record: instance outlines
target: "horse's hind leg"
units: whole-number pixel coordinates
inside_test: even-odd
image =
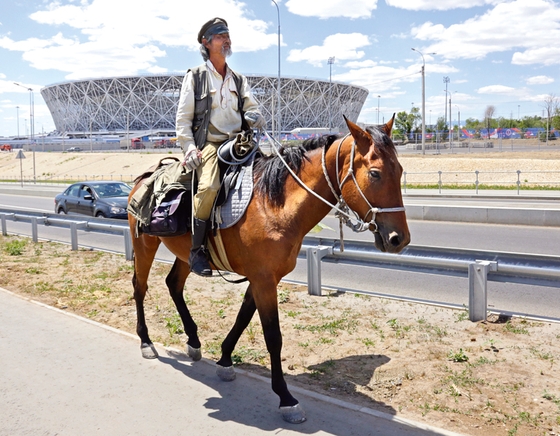
[[[136,239],[133,235],[134,258],[134,274],[132,280],[134,291],[134,298],[136,303],[137,319],[137,333],[140,338],[142,355],[144,358],[153,359],[159,356],[149,336],[145,318],[144,305],[143,304],[148,287],[147,282],[150,270],[152,264],[160,242],[158,238],[141,235]]]
[[[187,353],[193,360],[198,361],[202,357],[200,349],[201,345],[197,332],[197,326],[192,317],[188,309],[183,296],[183,291],[186,280],[190,272],[189,264],[177,258],[170,272],[166,278],[166,283],[169,289],[170,295],[175,304],[184,326],[185,332],[188,337],[187,344]]]
[[[234,325],[223,342],[221,347],[222,351],[221,359],[217,363],[217,373],[220,378],[225,381],[230,381],[235,379],[235,373],[233,368],[232,355],[234,349],[241,335],[250,322],[255,312],[256,308],[252,293],[251,285],[249,285]]]

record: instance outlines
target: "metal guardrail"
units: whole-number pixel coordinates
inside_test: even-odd
[[[31,225],[32,241],[38,242],[38,225],[53,226],[68,228],[70,229],[71,246],[73,250],[78,250],[78,230],[108,233],[122,235],[124,239],[124,251],[126,260],[133,260],[133,254],[132,241],[128,225],[124,224],[119,224],[116,220],[87,217],[68,216],[36,212],[29,212],[21,213],[0,209],[0,217],[2,236],[8,236],[7,221],[14,221],[29,222]]]
[[[469,320],[474,321],[486,320],[487,312],[487,281],[507,282],[554,287],[560,287],[560,257],[502,252],[489,252],[409,245],[398,255],[379,252],[371,243],[356,241],[344,241],[344,251],[340,251],[339,239],[327,238],[305,237],[300,254],[307,256],[308,288],[311,295],[321,295],[321,261],[351,263],[449,275],[467,276],[469,281]]]
[[[468,277],[469,283],[469,320],[474,321],[485,320],[487,315],[487,281],[509,282],[552,287],[560,287],[560,257],[519,253],[495,252],[423,246],[408,246],[398,255],[379,252],[370,242],[344,241],[344,251],[340,251],[340,243],[338,239],[307,236],[304,240],[299,255],[307,257],[308,292],[313,295],[321,295],[321,261],[351,264],[358,264],[373,267],[397,268],[411,271]],[[0,208],[0,216],[2,235],[8,236],[7,221],[19,221],[31,223],[32,240],[38,242],[38,224],[70,228],[72,250],[78,250],[78,230],[109,233],[122,235],[124,239],[124,252],[127,260],[133,260],[132,241],[128,225],[120,223],[116,220],[60,215],[37,212],[28,212],[22,213]]]

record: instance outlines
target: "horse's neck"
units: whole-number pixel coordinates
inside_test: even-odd
[[[305,186],[290,178],[289,194],[286,199],[286,206],[294,210],[294,218],[299,226],[307,233],[328,214],[332,207],[337,202],[329,187],[323,172],[321,160],[322,149],[318,149],[309,156],[310,161],[304,161],[300,173],[301,181]],[[321,197],[324,201],[320,200],[317,196]]]

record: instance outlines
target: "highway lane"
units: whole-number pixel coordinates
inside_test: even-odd
[[[412,244],[444,247],[550,255],[559,255],[560,228],[524,226],[424,221],[409,220],[412,237]],[[322,283],[324,287],[356,289],[398,296],[430,300],[456,305],[468,305],[468,278],[464,277],[451,277],[444,275],[412,272],[385,268],[375,268],[360,266],[337,265],[323,261],[322,270]],[[507,283],[488,282],[488,300],[490,308],[556,318],[560,318],[560,306],[557,301],[560,289]],[[52,199],[37,197],[23,197],[0,194],[0,204],[52,211],[54,205]],[[111,250],[122,251],[123,243],[121,237],[80,232],[80,244]],[[39,236],[57,240],[69,240],[69,230],[50,227],[39,229]],[[307,282],[307,272],[305,259],[300,259],[296,268],[286,279],[301,282]],[[321,234],[327,237],[338,237],[338,221],[329,215],[322,221],[334,230],[324,230]],[[344,230],[345,239],[373,240],[370,233],[355,234],[349,229]],[[16,224],[22,233],[30,234],[30,224],[9,222],[10,232]],[[172,255],[163,248],[158,252],[158,259],[172,261]]]

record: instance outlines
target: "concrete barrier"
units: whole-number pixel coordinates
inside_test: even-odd
[[[441,221],[494,224],[522,225],[533,226],[560,226],[560,210],[548,209],[525,209],[493,208],[481,206],[435,206],[407,205],[406,210],[407,218],[414,220]]]

